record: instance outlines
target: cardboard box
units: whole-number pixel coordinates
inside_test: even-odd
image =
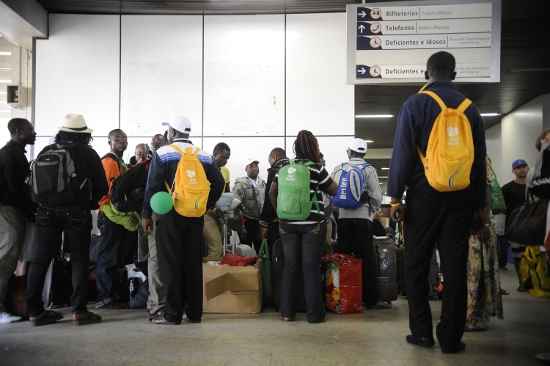
[[[204,295],[203,304],[204,313],[248,314],[256,314],[261,312],[262,305],[261,278],[259,269],[255,266],[250,266],[242,267],[214,264],[210,262],[203,264],[203,291]]]

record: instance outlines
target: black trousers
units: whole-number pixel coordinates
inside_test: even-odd
[[[166,282],[166,312],[170,318],[181,319],[184,309],[189,320],[198,320],[202,319],[203,303],[203,275],[202,271],[203,241],[203,219],[193,219],[185,218],[173,211],[168,214],[160,216],[157,228],[157,245],[159,262],[165,265],[159,267],[160,275]]]
[[[126,284],[121,284],[116,271],[127,264],[133,263],[136,256],[137,248],[137,232],[130,232],[122,226],[112,222],[105,215],[100,212],[98,216],[98,227],[101,231],[101,235],[97,249],[96,274],[96,281],[98,293],[98,298],[102,300],[106,299],[125,300],[126,296],[123,292],[127,292]]]
[[[405,226],[405,264],[406,284],[409,307],[410,329],[413,335],[420,337],[433,337],[432,316],[428,299],[429,291],[428,278],[434,247],[437,242],[440,255],[442,271],[445,283],[445,289],[443,293],[441,318],[437,328],[437,337],[441,346],[447,348],[453,348],[457,346],[463,336],[466,317],[467,294],[466,267],[468,251],[468,238],[473,216],[473,210],[469,208],[448,207],[441,195],[416,192],[409,192],[407,196],[407,208]]]
[[[247,232],[246,239],[244,243],[254,247],[254,248],[258,254],[260,249],[262,239],[261,238],[260,225],[259,220],[252,219],[248,218],[245,218],[245,228]]]
[[[505,236],[498,236],[497,239],[497,248],[498,258],[499,268],[502,269],[506,268],[508,261],[508,253],[510,245],[508,241]]]
[[[280,239],[280,233],[279,222],[269,222],[268,227],[267,234],[267,238],[269,250],[270,255],[272,255],[272,251],[273,245],[276,241]]]
[[[321,288],[321,249],[320,224],[307,225],[293,224],[280,224],[280,231],[284,257],[281,290],[280,310],[283,317],[294,317],[296,313],[296,284],[297,272],[300,267],[299,263],[301,261],[304,280],[304,286],[306,306],[307,311],[306,314],[308,322],[319,322],[324,320],[325,314],[325,307],[322,299]]]
[[[89,249],[91,237],[91,213],[80,209],[64,210],[53,210],[39,209],[36,218],[36,239],[29,250],[29,264],[27,275],[27,283],[26,298],[30,316],[35,316],[41,313],[45,308],[42,302],[42,292],[46,275],[50,262],[60,251],[62,241],[66,250],[70,252],[73,292],[71,300],[71,304],[74,312],[85,311],[87,303],[89,262]]]
[[[367,219],[338,219],[338,236],[337,251],[346,254],[352,254],[362,259],[363,289],[363,301],[367,307],[376,305],[378,301],[378,296],[376,283],[377,267],[377,259],[373,244],[372,223]]]

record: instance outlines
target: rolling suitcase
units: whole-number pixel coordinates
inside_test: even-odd
[[[399,292],[398,282],[397,281],[397,266],[398,268],[396,248],[393,240],[387,236],[381,237],[375,237],[373,238],[377,260],[377,274],[376,279],[378,296],[380,301],[389,302],[397,300]]]

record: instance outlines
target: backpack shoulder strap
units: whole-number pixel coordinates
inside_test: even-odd
[[[183,155],[185,153],[183,149],[178,145],[175,143],[171,144],[170,147],[171,147],[175,150],[181,155]]]
[[[472,103],[473,102],[469,99],[467,98],[458,106],[457,110],[461,113],[465,113],[465,111],[469,108]]]
[[[447,107],[443,100],[434,92],[430,90],[423,90],[425,91],[421,91],[420,94],[424,94],[429,96],[433,99],[434,99],[441,109],[441,110],[445,110]]]
[[[199,149],[194,147],[195,146],[191,146],[185,149],[184,149],[175,143],[169,145],[181,155],[183,155],[187,153],[192,153],[190,154],[198,155]]]

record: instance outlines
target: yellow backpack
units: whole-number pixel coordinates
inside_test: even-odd
[[[181,155],[177,168],[171,192],[173,198],[175,211],[182,216],[191,218],[202,217],[206,213],[208,200],[210,189],[210,183],[207,178],[204,168],[198,157],[198,148],[189,147],[184,150],[175,144],[170,145]]]
[[[466,189],[470,184],[470,176],[474,158],[474,146],[471,125],[465,113],[466,109],[471,105],[471,100],[465,99],[456,109],[447,107],[441,98],[432,91],[420,91],[435,100],[441,109],[435,121],[429,137],[428,144],[425,157],[419,149],[418,150],[428,182],[434,189],[440,192],[451,192]]]

